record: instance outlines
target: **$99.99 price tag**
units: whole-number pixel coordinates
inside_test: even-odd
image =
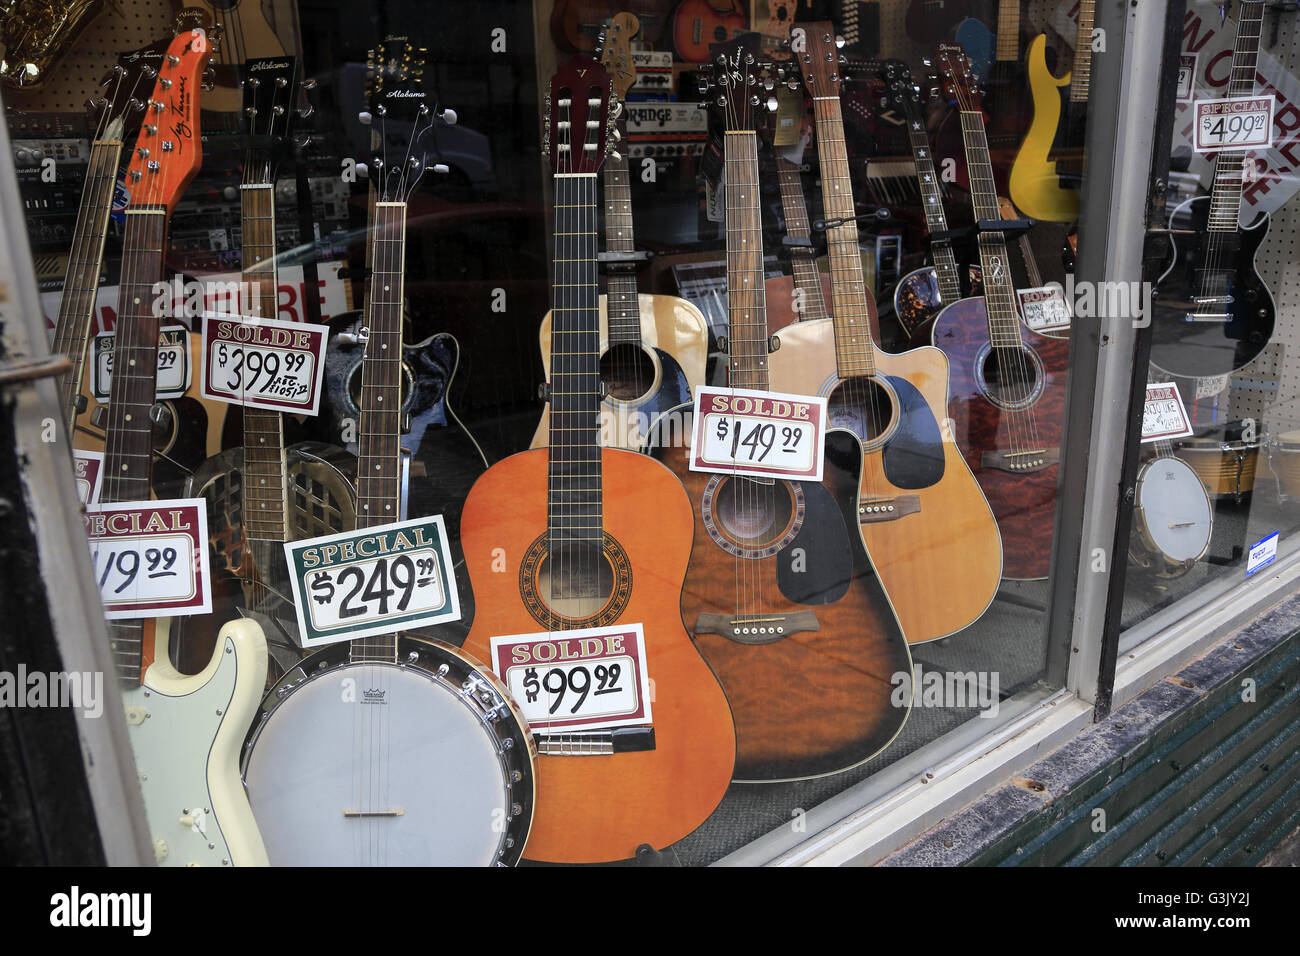
[[[302,644],[311,647],[460,618],[460,611],[442,517],[434,516],[285,544]]]
[[[760,477],[776,476],[799,480],[821,480],[824,460],[823,440],[827,411],[826,397],[781,394],[765,391],[701,386],[696,389],[690,470]]]
[[[324,372],[323,356],[329,331],[327,326],[208,313],[204,316],[202,395],[207,398],[266,410],[296,412],[312,415],[317,414]]]
[[[596,729],[651,723],[651,708],[642,624],[629,624],[546,633],[494,637],[490,640],[492,668],[506,684],[533,730]]]
[[[107,620],[200,614],[211,612],[210,576],[208,567],[207,504],[203,498],[149,501],[142,503],[94,505],[86,507],[84,520],[89,542],[92,565]]]

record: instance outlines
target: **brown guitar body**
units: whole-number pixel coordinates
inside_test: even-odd
[[[945,308],[934,321],[933,341],[948,357],[950,369],[951,413],[957,442],[991,506],[1001,532],[1004,552],[1003,575],[1009,579],[1040,579],[1048,576],[1052,549],[1069,348],[1069,340],[1049,338],[1021,326],[1024,345],[1038,357],[1038,395],[1027,410],[1014,418],[991,400],[980,370],[991,339],[983,298],[965,298]],[[1026,433],[1043,463],[1018,471],[1009,468],[1000,456],[1013,449]]]
[[[602,451],[603,529],[625,551],[630,567],[630,593],[622,613],[609,623],[642,623],[646,642],[656,748],[650,751],[588,756],[544,755],[538,758],[536,812],[526,851],[528,859],[564,863],[606,862],[631,858],[642,843],[660,849],[688,835],[718,806],[730,781],[735,757],[735,734],[728,702],[718,682],[682,627],[678,609],[693,525],[690,506],[677,479],[660,465],[637,453],[607,448]],[[475,596],[475,620],[463,650],[482,661],[490,661],[490,637],[540,632],[549,629],[532,616],[521,595],[521,561],[528,546],[547,532],[548,450],[539,449],[516,454],[492,466],[471,488],[461,518],[462,543]],[[572,626],[591,626],[585,619]]]
[[[748,479],[690,471],[683,442],[669,442],[652,452],[679,476],[695,508],[695,540],[681,600],[682,619],[725,689],[735,719],[737,740],[736,780],[748,782],[769,782],[818,776],[844,770],[870,759],[894,739],[907,718],[911,700],[893,703],[893,677],[910,671],[910,655],[888,600],[857,538],[849,535],[842,502],[852,500],[859,455],[851,435],[834,433],[828,437],[824,482],[777,482],[765,488],[753,485],[741,494],[732,522],[728,522],[726,498],[729,484]],[[725,549],[745,540],[735,532],[742,528],[753,532],[748,541],[763,556],[741,556]],[[794,492],[803,499],[787,510],[778,505]]]
[[[925,405],[912,414],[937,420],[943,437],[941,478],[923,487],[900,487],[889,478],[882,447],[864,449],[863,468],[855,492],[863,541],[910,644],[951,635],[977,620],[992,601],[1001,578],[1002,548],[995,516],[951,435],[943,435],[942,419],[946,417],[949,369],[943,353],[928,347],[897,354],[875,351],[877,375],[906,381],[914,387]],[[770,356],[773,389],[784,392],[831,395],[841,383],[836,367],[833,322],[826,320],[793,325],[779,332],[781,348]],[[895,413],[899,432],[909,429],[907,408]],[[942,599],[936,599],[936,582],[942,578]]]

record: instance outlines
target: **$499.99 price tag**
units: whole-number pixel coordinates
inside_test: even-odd
[[[434,516],[285,544],[302,644],[309,647],[458,619],[460,610],[442,516]]]
[[[204,317],[202,394],[205,398],[275,411],[317,414],[324,372],[323,357],[329,329],[325,326],[257,318],[248,318],[210,313]]]
[[[690,470],[760,477],[776,476],[799,480],[821,480],[824,460],[823,440],[828,403],[826,397],[791,395],[764,391],[701,386],[696,389]]]
[[[1274,96],[1269,95],[1220,99],[1194,100],[1194,151],[1199,152],[1215,152],[1223,150],[1269,149],[1272,142]]]
[[[107,620],[200,614],[211,612],[210,576],[208,564],[207,504],[204,498],[87,506],[84,517],[93,567]]]

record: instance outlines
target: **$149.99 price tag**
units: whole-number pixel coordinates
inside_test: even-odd
[[[1268,149],[1272,142],[1274,97],[1270,95],[1219,99],[1194,100],[1194,151],[1199,152],[1216,152],[1222,150]]]
[[[211,612],[210,576],[208,563],[207,504],[202,498],[87,506],[84,517],[93,567],[107,620],[200,614]]]
[[[651,723],[651,708],[642,624],[629,624],[546,633],[494,637],[490,640],[492,668],[506,684],[533,730],[594,729]]]
[[[823,439],[827,410],[827,398],[784,394],[764,391],[701,386],[696,389],[690,470],[760,477],[776,476],[799,480],[821,480],[823,469]]]
[[[202,395],[215,400],[275,411],[317,414],[324,372],[323,357],[329,330],[327,326],[208,313],[204,316]]]
[[[285,544],[302,644],[309,647],[458,619],[460,610],[442,516],[433,516]]]
[[[178,398],[186,393],[191,381],[191,368],[189,344],[189,331],[183,326],[168,326],[160,329],[156,373],[156,399]],[[91,391],[94,398],[101,403],[109,401],[114,361],[115,332],[96,334],[93,344],[91,370]]]

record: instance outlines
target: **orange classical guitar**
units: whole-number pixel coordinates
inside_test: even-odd
[[[493,465],[474,485],[462,510],[462,542],[476,599],[476,616],[464,650],[496,668],[515,691],[534,732],[539,751],[536,811],[526,853],[531,860],[587,864],[631,858],[642,844],[661,849],[689,834],[714,810],[726,790],[735,758],[734,727],[725,694],[682,626],[677,607],[692,540],[692,510],[678,480],[660,464],[634,452],[601,447],[598,422],[601,400],[598,327],[597,175],[606,153],[611,79],[596,59],[578,55],[562,66],[551,82],[546,126],[555,194],[554,297],[549,393],[549,447],[522,452]],[[502,665],[495,652],[510,637],[510,662],[523,661],[520,667]]]

